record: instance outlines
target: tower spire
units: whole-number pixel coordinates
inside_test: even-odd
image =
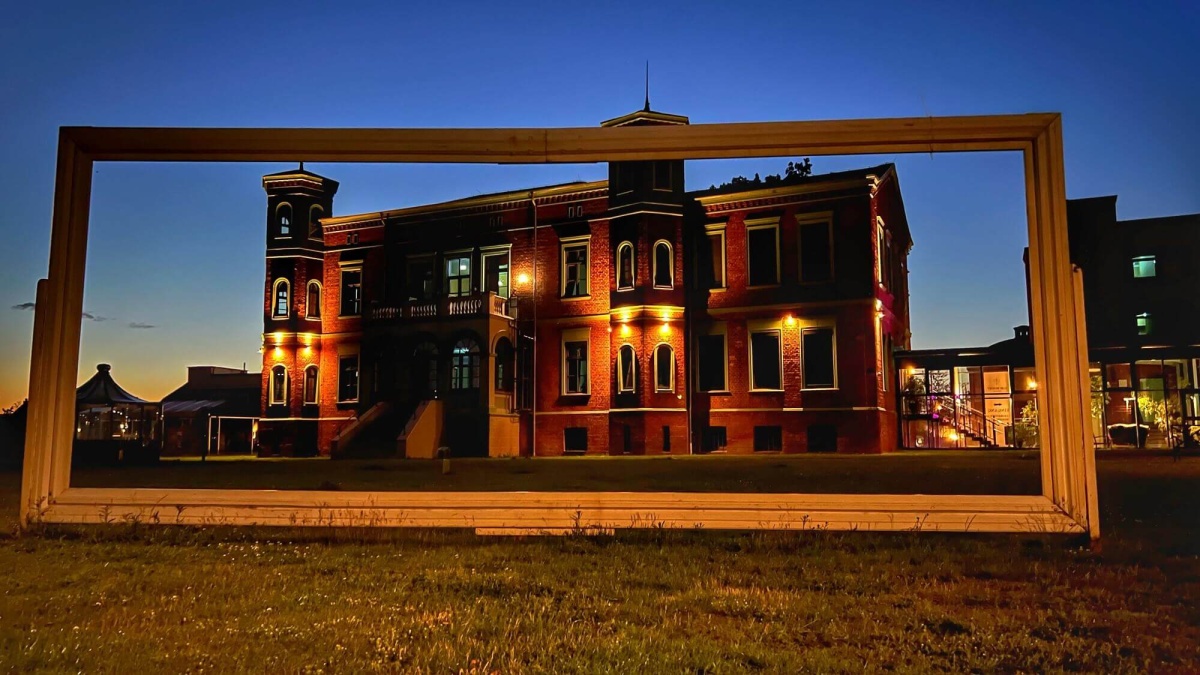
[[[304,171],[304,163],[305,162],[301,161],[299,163],[299,171]]]
[[[645,98],[644,111],[650,111],[649,88],[649,63],[647,59],[646,63],[645,74]]]

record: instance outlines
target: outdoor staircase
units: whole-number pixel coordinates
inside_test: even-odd
[[[947,395],[935,397],[935,401],[943,412],[947,410],[948,414],[939,414],[939,420],[955,429],[968,447],[978,447],[989,448],[1003,446],[1005,441],[1004,430],[995,420],[988,418],[983,412],[973,408],[952,396]]]
[[[438,449],[442,446],[444,414],[444,405],[442,400],[426,400],[420,402],[410,416],[398,436],[393,436],[397,455],[411,459],[436,459]]]
[[[337,458],[371,458],[392,457],[396,455],[395,440],[402,422],[398,420],[397,411],[391,403],[383,402],[374,405],[354,421],[343,428],[333,440],[332,455]]]

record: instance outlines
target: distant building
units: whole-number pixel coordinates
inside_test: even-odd
[[[162,399],[163,429],[163,456],[246,454],[253,452],[257,421],[260,412],[261,374],[240,369],[211,366],[190,366],[186,383]]]
[[[442,443],[459,455],[672,454],[695,452],[880,452],[895,448],[897,427],[891,353],[909,342],[907,260],[911,239],[894,165],[685,192],[683,161],[610,162],[608,180],[559,184],[371,213],[332,216],[338,183],[302,169],[265,176],[267,231],[260,442],[266,453],[351,455],[369,449],[428,457]],[[688,124],[687,118],[646,109],[602,123],[606,126]]]
[[[1116,219],[1116,196],[1067,201],[1070,258],[1082,270],[1091,377],[1091,429],[1096,444],[1102,447],[1175,447],[1200,445],[1200,293],[1200,214],[1121,221]],[[911,351],[897,354],[905,400],[902,444],[907,446],[952,447],[983,445],[1007,446],[1028,443],[1036,434],[1032,346],[1027,328],[1019,328],[1015,338],[990,347]]]

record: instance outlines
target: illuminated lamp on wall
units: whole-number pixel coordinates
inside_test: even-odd
[[[796,325],[796,320],[794,316],[789,314],[784,317],[784,324],[789,327],[792,327]]]
[[[669,323],[664,322],[659,329],[660,334],[665,335],[670,334],[670,327]]]
[[[622,324],[621,329],[621,335],[624,337],[628,337],[631,333],[631,327],[627,324]]]
[[[527,285],[530,281],[530,276],[527,272],[522,272],[518,274],[516,279],[518,284],[523,285]]]

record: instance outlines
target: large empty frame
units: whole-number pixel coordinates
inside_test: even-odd
[[[30,397],[22,492],[22,522],[90,523],[126,520],[183,524],[445,526],[492,532],[562,531],[567,529],[654,526],[741,529],[828,529],[1053,532],[1099,535],[1093,444],[1086,425],[1088,379],[1080,275],[1068,258],[1061,124],[1058,113],[1000,116],[793,122],[644,127],[532,129],[152,129],[75,127],[60,129],[49,276],[38,283],[29,392]],[[964,151],[1021,151],[1025,165],[1034,343],[1041,419],[1042,496],[983,496],[568,492],[350,492],[70,487],[75,381],[78,361],[92,169],[94,161],[252,161],[533,163]]]

